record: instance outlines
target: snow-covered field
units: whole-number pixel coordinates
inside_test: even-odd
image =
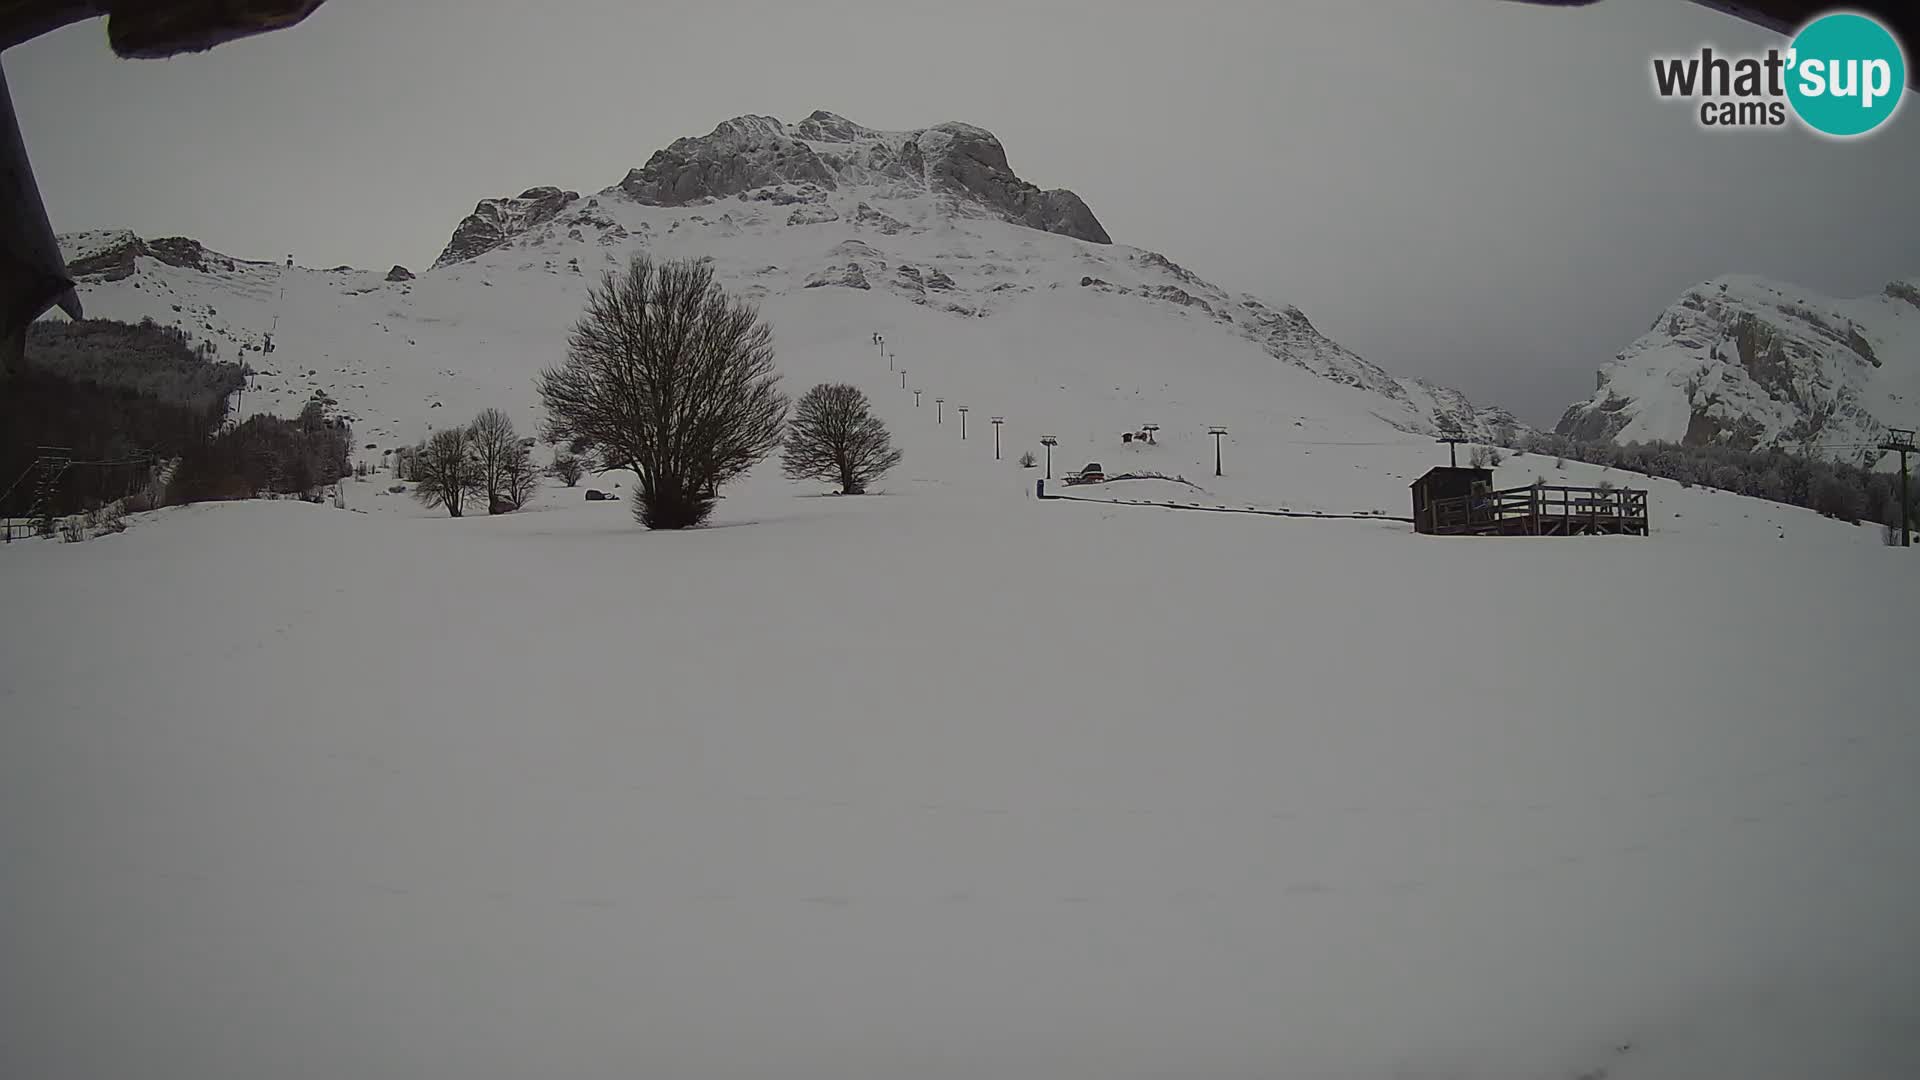
[[[518,516],[448,520],[350,483],[360,514],[288,502],[169,509],[117,537],[0,551],[9,616],[0,630],[0,971],[0,1075],[26,1077],[1056,1077],[1888,1077],[1920,1073],[1920,867],[1909,623],[1920,582],[1848,529],[1668,531],[1645,540],[1434,540],[1392,523],[1291,520],[1035,501],[1017,484],[943,482],[922,464],[875,498],[824,498],[762,476],[725,499],[716,528],[677,536],[637,530],[623,503],[589,504],[561,488]],[[1690,491],[1698,506],[1759,504]]]

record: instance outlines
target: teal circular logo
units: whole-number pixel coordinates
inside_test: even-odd
[[[1807,24],[1791,42],[1787,95],[1798,117],[1814,130],[1834,137],[1853,137],[1871,132],[1887,121],[1898,107],[1907,82],[1902,48],[1892,34],[1871,17],[1845,12],[1826,15]]]

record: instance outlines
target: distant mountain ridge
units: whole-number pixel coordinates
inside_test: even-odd
[[[525,386],[540,357],[552,358],[589,282],[636,252],[710,260],[724,284],[750,299],[794,311],[839,310],[858,296],[839,333],[894,323],[911,306],[946,318],[1083,341],[1115,317],[1140,328],[1102,354],[1057,371],[1043,352],[1022,380],[1112,396],[1148,379],[1171,395],[1197,375],[1220,383],[1211,396],[1297,419],[1326,411],[1426,436],[1451,431],[1502,442],[1523,428],[1506,409],[1477,406],[1456,390],[1388,373],[1322,334],[1297,307],[1221,288],[1160,254],[1115,243],[1082,199],[1065,189],[1043,190],[1015,175],[997,138],[983,129],[955,122],[906,132],[880,132],[820,110],[794,125],[760,115],[725,120],[706,136],[678,139],[618,182],[590,196],[552,185],[482,202],[456,226],[439,258],[418,276],[401,266],[382,274],[339,266],[322,272],[225,257],[187,239],[145,240],[126,232],[74,234],[62,239],[90,307],[175,323],[243,351],[261,351],[275,326],[282,346],[319,351],[294,380],[268,375],[269,392],[291,395],[330,364],[344,364],[326,387],[354,415],[410,415],[425,423],[437,376],[409,375],[422,400],[395,403],[362,381],[364,365],[347,361],[368,348],[383,354],[404,325],[407,365],[431,346],[443,371],[457,379],[476,370],[475,350],[507,337],[520,341],[518,367],[489,370],[486,379]],[[1264,390],[1274,360],[1337,389],[1332,398]],[[448,329],[485,324],[496,332],[455,348]],[[1231,373],[1193,368],[1201,355],[1234,356]],[[1152,337],[1194,342],[1164,351]],[[1139,409],[1154,409],[1144,388]]]

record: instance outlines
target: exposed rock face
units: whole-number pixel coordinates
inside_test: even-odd
[[[1920,342],[1920,293],[1911,282],[1894,282],[1877,295],[1848,301],[1821,297],[1788,285],[1754,277],[1727,276],[1694,287],[1658,317],[1649,330],[1598,372],[1595,395],[1568,408],[1557,427],[1559,434],[1592,441],[1673,441],[1691,445],[1723,444],[1744,449],[1776,447],[1837,460],[1864,461],[1879,456],[1866,445],[1881,441],[1888,426],[1912,427],[1920,412],[1909,392],[1920,370],[1912,342]]]
[[[185,237],[166,237],[148,241],[146,254],[162,262],[179,267],[205,271],[212,269],[231,271],[235,268],[233,260],[225,256],[210,252],[199,242]]]
[[[654,154],[642,168],[631,171],[618,187],[637,201],[655,205],[681,205],[698,200],[729,196],[773,184],[811,182],[830,189],[835,186],[834,176],[809,146],[788,134],[780,120],[762,116],[744,116],[721,123],[710,135],[697,138],[682,138]]]
[[[628,174],[618,187],[633,199],[647,204],[675,206],[788,185],[833,190],[843,183],[892,181],[956,196],[1018,224],[1097,243],[1112,242],[1085,202],[1069,190],[1043,190],[1019,178],[1008,164],[1004,148],[991,133],[972,125],[948,123],[912,132],[879,132],[822,110],[791,126],[767,116],[743,116],[724,122],[706,137],[679,139]],[[765,196],[772,202],[802,201],[806,196],[783,191]]]
[[[121,232],[84,234],[87,242],[84,247],[70,255],[67,267],[69,274],[77,281],[86,277],[98,276],[106,280],[120,280],[135,273],[137,256],[146,254],[146,245],[136,234]]]
[[[130,231],[80,234],[90,241],[69,260],[68,271],[76,278],[97,276],[105,280],[118,280],[135,273],[137,257],[147,257],[173,266],[205,272],[235,270],[235,260],[207,249],[198,241],[183,237],[169,237],[144,240]]]
[[[991,133],[971,125],[947,123],[918,134],[917,143],[926,158],[928,175],[937,187],[966,196],[998,210],[1015,223],[1096,243],[1111,243],[1111,239],[1083,201],[1073,192],[1063,189],[1044,191],[1013,174],[1001,143]]]
[[[385,281],[390,282],[405,282],[414,280],[416,276],[403,266],[396,263],[386,275]]]
[[[447,247],[433,265],[437,268],[469,259],[494,249],[514,236],[554,220],[566,206],[578,199],[578,193],[549,186],[531,188],[516,197],[484,200],[477,204],[475,211],[458,225]]]
[[[907,225],[863,202],[858,205],[855,220],[858,225],[875,229],[885,235],[893,235],[905,230]]]
[[[857,263],[849,263],[842,266],[831,266],[810,277],[804,286],[808,288],[827,287],[844,287],[864,290],[869,289],[870,285],[861,266]]]

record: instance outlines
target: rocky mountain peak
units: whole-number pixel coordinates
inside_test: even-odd
[[[871,131],[837,114],[824,110],[817,110],[795,125],[795,132],[800,138],[817,142],[834,142],[849,143],[873,135]]]
[[[1871,459],[1871,448],[1888,426],[1911,426],[1915,415],[1910,396],[1920,382],[1920,290],[1896,281],[1877,296],[1849,299],[1824,297],[1798,287],[1747,275],[1726,275],[1690,288],[1657,317],[1648,331],[1597,372],[1594,396],[1569,408],[1557,426],[1560,434],[1591,441],[1656,440],[1753,448],[1777,447],[1842,460]]]
[[[991,132],[973,125],[951,122],[909,132],[881,132],[819,109],[795,125],[786,125],[771,117],[750,115],[724,121],[706,136],[679,139],[628,174],[618,187],[637,201],[653,205],[683,205],[783,184],[811,184],[829,191],[851,183],[891,182],[963,199],[1017,224],[1105,245],[1112,240],[1085,202],[1068,189],[1043,190],[1019,177],[1011,168],[1003,145]]]
[[[540,186],[524,190],[519,196],[481,200],[471,214],[458,225],[447,247],[432,266],[436,268],[469,259],[497,247],[514,235],[552,220],[568,205],[579,198],[578,193],[551,186]]]

